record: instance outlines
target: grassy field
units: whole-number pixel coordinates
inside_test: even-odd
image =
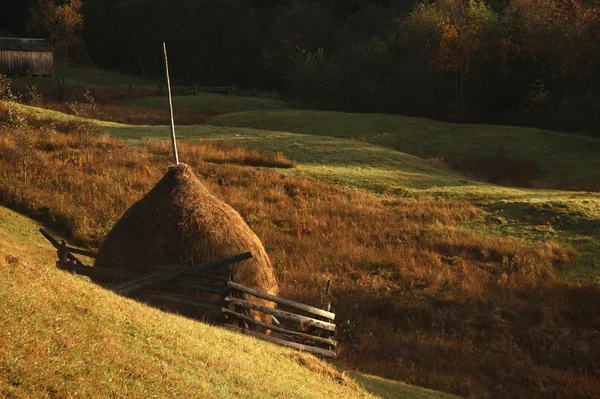
[[[178,128],[181,159],[192,166],[212,192],[237,209],[261,239],[274,262],[282,295],[313,304],[316,289],[332,278],[335,289],[334,306],[340,322],[341,359],[353,369],[471,397],[531,397],[547,395],[594,398],[600,387],[595,371],[600,357],[595,339],[600,324],[597,286],[577,285],[555,275],[557,269],[573,278],[592,282],[598,275],[597,252],[598,198],[596,193],[509,188],[474,181],[433,162],[360,140],[255,129],[204,125]],[[50,118],[61,118],[60,132],[35,144],[30,172],[31,184],[21,183],[17,151],[9,136],[0,138],[0,198],[2,202],[61,227],[79,243],[95,247],[121,213],[144,194],[161,177],[169,158],[168,127],[95,122],[99,127],[124,141],[105,136],[92,140],[91,165],[85,164],[81,140],[68,132],[67,116],[36,110],[35,126]],[[258,147],[266,154],[261,157],[244,152]],[[247,150],[235,149],[228,141]]]
[[[252,110],[278,110],[288,108],[285,102],[276,100],[234,95],[229,95],[204,92],[199,92],[198,95],[173,96],[173,106],[175,110],[181,110],[192,109],[204,111],[209,110],[224,112],[236,112]],[[125,101],[124,105],[149,108],[155,109],[160,108],[168,109],[168,102],[166,97],[147,97],[135,100]]]
[[[232,397],[255,398],[321,398],[328,397],[351,398],[451,398],[445,394],[355,373],[345,375],[331,366],[312,357],[174,315],[168,314],[115,295],[92,284],[88,280],[55,269],[56,253],[38,232],[40,224],[0,206],[0,306],[3,310],[0,315],[0,396],[8,398],[29,397],[45,397],[178,398],[227,398]],[[371,397],[361,386],[377,395]]]
[[[69,66],[65,75],[65,85],[68,89],[73,86],[78,86],[82,85],[91,89],[104,89],[119,90],[125,93],[129,90],[129,85],[131,85],[133,90],[144,89],[145,92],[150,91],[157,91],[159,85],[167,86],[165,82],[159,81],[154,81],[134,75],[116,71],[104,71],[85,65],[73,64]],[[47,87],[53,89],[56,84],[56,79],[49,77],[12,77],[11,80],[14,86],[18,88],[28,85],[35,84],[40,88]],[[57,73],[62,79],[62,70],[57,66]]]
[[[600,187],[600,139],[531,128],[485,125],[452,124],[425,119],[395,115],[367,114],[355,114],[302,110],[283,110],[279,111],[255,111],[221,115],[211,119],[208,123],[220,126],[253,128],[350,139],[386,147],[410,154],[432,157],[505,156],[534,161],[541,169],[542,175],[539,182],[543,184],[577,188]]]
[[[282,175],[312,178],[347,187],[363,189],[378,194],[407,197],[431,197],[470,200],[486,211],[486,223],[478,223],[471,228],[499,235],[518,237],[535,242],[557,240],[578,249],[581,256],[569,267],[560,272],[574,281],[600,281],[600,208],[600,193],[503,187],[476,181],[433,162],[388,148],[363,141],[323,135],[304,134],[248,128],[201,125],[197,126],[181,126],[176,129],[180,141],[208,140],[225,140],[238,146],[271,154],[280,153],[298,164],[295,168],[278,170]],[[167,126],[136,126],[105,122],[95,122],[105,131],[128,142],[140,144],[153,140],[165,140],[170,133]],[[563,134],[549,132],[550,136],[556,135],[560,140],[553,142],[554,150],[550,151],[550,141],[545,141],[549,159],[560,154],[572,163],[572,170],[580,172],[579,179],[586,179],[586,170],[594,160],[578,157],[576,152],[563,151]],[[63,122],[73,118],[62,113],[28,107],[28,111],[37,119],[50,118]],[[524,129],[526,138],[530,140],[528,129]],[[219,120],[230,115],[214,118]]]
[[[574,246],[582,255],[561,273],[573,280],[600,282],[600,214],[600,194],[591,192],[578,192],[504,187],[475,181],[460,174],[421,158],[387,148],[359,141],[334,137],[252,129],[205,126],[186,126],[178,128],[179,138],[185,140],[203,139],[225,140],[245,148],[259,150],[268,154],[280,153],[297,163],[297,168],[280,170],[283,175],[313,178],[348,187],[363,189],[379,194],[409,197],[434,197],[452,199],[463,199],[472,201],[486,211],[488,222],[472,227],[501,235],[512,236],[539,242],[555,240]],[[168,134],[167,127],[111,126],[105,128],[111,135],[133,142],[143,142],[149,139],[162,139]],[[577,169],[586,167],[587,160],[583,159]],[[573,163],[577,162],[575,155],[567,154]]]

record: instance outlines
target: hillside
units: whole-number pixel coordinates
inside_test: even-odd
[[[241,147],[272,155],[280,153],[296,163],[296,167],[277,170],[284,176],[307,177],[346,187],[363,189],[375,193],[395,196],[412,197],[463,199],[473,201],[486,211],[486,223],[479,223],[471,227],[495,234],[512,236],[540,242],[556,239],[580,250],[580,257],[562,272],[571,279],[579,281],[600,281],[600,247],[596,243],[600,238],[598,227],[600,223],[600,194],[588,192],[513,188],[476,181],[431,161],[366,141],[369,124],[373,115],[351,115],[336,113],[321,113],[329,117],[336,117],[338,128],[353,128],[355,139],[316,134],[308,134],[240,127],[229,127],[206,125],[177,127],[178,141],[183,142],[194,142],[198,140],[224,140]],[[169,134],[168,126],[137,126],[107,122],[93,121],[103,130],[116,137],[138,145],[154,141],[163,141]],[[562,141],[546,140],[548,162],[555,157],[566,159],[575,166],[565,169],[570,182],[590,176],[585,169],[598,160],[577,156],[577,150],[587,151],[585,146],[572,148],[566,146],[562,149]],[[75,118],[59,112],[30,107],[22,107],[37,120],[50,119],[65,123]],[[218,116],[211,120],[219,123],[247,115],[257,115],[254,124],[261,126],[270,124],[269,113],[255,111]],[[520,132],[528,140],[534,140],[529,129],[496,127]],[[551,138],[565,139],[561,133],[548,132]],[[537,155],[531,143],[531,153],[523,153],[523,157]],[[384,116],[401,122],[406,117],[396,116]],[[314,111],[280,111],[286,113],[304,112],[308,116]],[[355,125],[344,125],[349,118],[356,119]],[[435,121],[418,120],[423,124],[439,124]],[[477,137],[472,134],[466,142],[475,142]],[[342,130],[331,134],[350,134]],[[502,140],[496,140],[498,145],[506,145]],[[455,153],[459,153],[459,146],[455,144]],[[467,148],[462,154],[470,154],[467,144]],[[595,140],[584,138],[595,144]]]
[[[158,397],[163,398],[287,397],[310,398],[338,397],[343,398],[372,398],[349,377],[315,358],[154,309],[115,295],[94,285],[87,280],[55,269],[55,253],[38,232],[39,224],[0,206],[0,308],[4,310],[0,315],[0,396],[9,398],[28,397],[65,397],[70,396],[128,398]],[[380,396],[386,398],[416,397],[427,398],[445,398],[450,396],[418,388],[358,375],[362,382],[373,390],[380,386],[397,389],[395,394]]]
[[[252,110],[276,110],[289,108],[284,102],[276,100],[245,96],[218,94],[200,91],[197,95],[177,95],[173,96],[173,105],[176,110],[186,110],[190,109],[206,111],[208,110],[222,112],[236,112]],[[159,108],[169,104],[166,97],[155,96],[157,97],[147,97],[123,102],[124,105],[148,108]]]
[[[283,131],[304,134],[345,138],[378,145],[415,155],[453,159],[469,157],[481,157],[504,156],[535,162],[541,171],[538,183],[543,186],[574,188],[600,187],[600,139],[532,128],[490,125],[454,124],[419,118],[396,115],[368,114],[356,114],[301,110],[261,111],[256,111],[222,115],[212,118],[208,123],[213,125]]]
[[[317,305],[319,288],[330,278],[335,286],[333,304],[339,318],[340,360],[352,368],[383,377],[466,396],[536,397],[550,392],[563,397],[595,397],[599,380],[590,370],[597,370],[598,288],[592,285],[575,284],[568,280],[595,281],[598,277],[597,239],[600,210],[596,193],[510,188],[476,182],[432,162],[379,146],[348,139],[204,125],[177,129],[181,156],[213,193],[238,211],[260,238],[275,264],[282,296]],[[167,126],[137,126],[91,121],[120,139],[103,135],[90,140],[90,162],[86,162],[84,142],[69,130],[74,118],[60,113],[24,107],[35,126],[57,120],[57,130],[35,142],[30,169],[31,184],[23,184],[17,148],[9,135],[0,139],[0,197],[2,202],[62,229],[73,241],[96,248],[114,221],[162,176],[171,156]],[[380,148],[390,156],[371,159],[372,169],[406,174],[406,187],[393,190],[394,178],[377,184],[378,178],[335,182],[332,177],[344,177],[346,167],[364,173],[362,162]],[[332,172],[328,178],[303,178],[324,165]],[[426,179],[419,186],[417,170],[427,166]],[[353,158],[337,152],[354,144]],[[464,184],[452,186],[444,173]],[[318,147],[313,140],[330,140]]]

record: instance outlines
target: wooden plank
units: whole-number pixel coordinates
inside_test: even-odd
[[[227,295],[229,291],[228,287],[223,286],[219,286],[208,284],[196,282],[185,280],[175,280],[175,281],[164,284],[168,287],[183,288],[190,289],[200,291],[206,293],[211,293],[219,295]]]
[[[277,338],[264,334],[245,329],[228,324],[223,327],[229,330],[241,333],[252,336],[256,338],[271,342],[283,346],[307,352],[331,359],[336,358],[335,352],[320,348],[315,347],[292,342]]]
[[[139,278],[145,274],[138,273],[115,269],[75,265],[69,264],[59,264],[59,269],[75,272],[92,278],[97,277],[103,277],[117,279],[128,279]],[[170,288],[184,288],[222,295],[227,295],[229,288],[222,286],[218,286],[186,280],[175,280],[164,285]]]
[[[331,312],[297,302],[269,294],[232,282],[228,282],[227,284],[229,288],[239,291],[264,299],[300,310],[314,315],[323,317],[332,321],[335,320],[335,314]]]
[[[208,279],[224,281],[228,281],[229,279],[229,275],[227,274],[219,273],[215,273],[208,271],[202,271],[198,272],[195,272],[193,275],[196,277],[204,278]]]
[[[67,251],[72,253],[81,255],[93,258],[97,258],[98,257],[97,253],[67,246],[66,249]]]
[[[242,261],[252,257],[251,252],[241,254],[216,261],[206,263],[199,265],[181,264],[154,272],[128,282],[116,287],[115,292],[123,295],[131,293],[153,285],[165,283],[174,279],[178,276],[185,274],[192,274],[196,271],[205,271],[227,264]]]
[[[337,342],[331,339],[315,336],[287,329],[271,324],[265,323],[261,321],[251,318],[239,313],[230,310],[226,308],[222,308],[222,312],[236,317],[242,319],[251,324],[253,324],[275,332],[296,336],[302,338],[313,341],[318,342],[332,346],[337,346]]]
[[[235,298],[227,297],[226,302],[239,306],[245,307],[275,316],[284,319],[291,320],[309,327],[315,327],[330,331],[335,331],[335,324],[300,315],[295,314],[277,309],[275,309],[254,303]]]

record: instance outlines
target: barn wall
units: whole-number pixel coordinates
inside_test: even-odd
[[[10,75],[43,75],[50,76],[54,74],[53,52],[42,52],[6,50],[0,50],[0,73]]]

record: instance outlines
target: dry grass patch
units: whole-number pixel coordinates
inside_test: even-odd
[[[89,116],[99,120],[135,125],[166,125],[170,124],[170,113],[168,105],[168,99],[164,97],[164,107],[160,108],[151,108],[122,104],[115,104],[99,102],[96,104],[97,110],[94,115]],[[193,125],[200,124],[217,115],[223,113],[222,111],[210,109],[206,110],[185,108],[183,109],[174,109],[174,116],[178,125]],[[67,103],[60,102],[58,103],[48,103],[43,107],[68,114],[73,114]]]

